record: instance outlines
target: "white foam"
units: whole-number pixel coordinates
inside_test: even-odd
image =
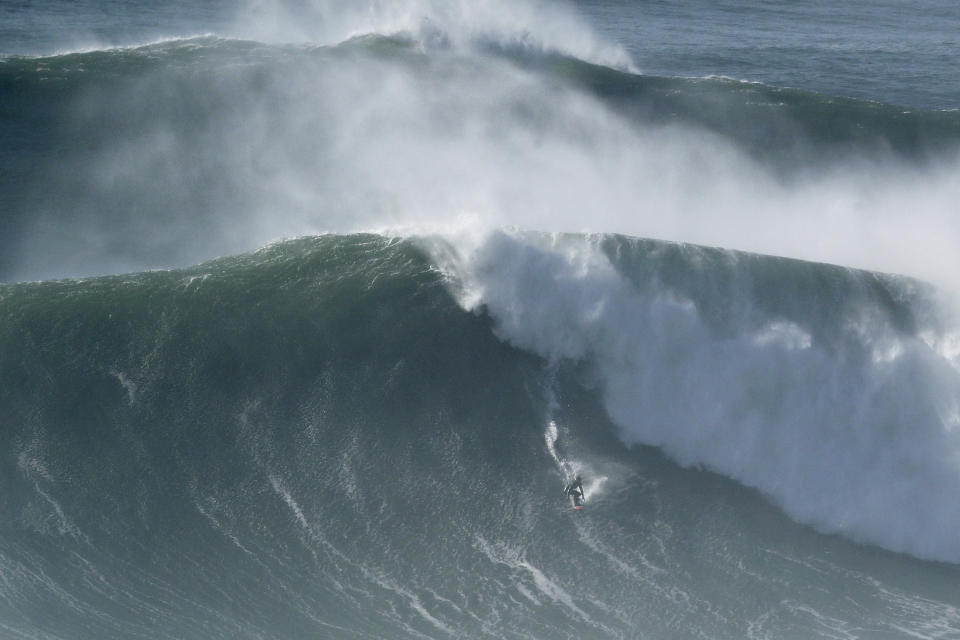
[[[793,517],[818,528],[926,558],[960,562],[960,505],[951,488],[960,485],[960,377],[947,359],[929,348],[930,336],[912,337],[889,325],[878,310],[863,309],[839,329],[830,348],[816,344],[808,332],[789,321],[744,322],[736,336],[717,336],[699,315],[696,305],[673,294],[641,293],[624,280],[590,239],[494,232],[447,266],[457,272],[462,302],[491,313],[499,338],[555,362],[572,359],[589,363],[595,371],[607,410],[626,444],[641,443],[658,446],[684,465],[703,465],[764,491]],[[555,456],[555,425],[544,434],[548,450]]]
[[[306,518],[301,508],[292,495],[283,484],[279,477],[273,474],[269,474],[269,480],[276,493],[280,496],[294,514],[295,518],[302,528],[311,534],[312,537],[316,535]]]
[[[114,370],[110,370],[110,374],[115,377],[127,393],[128,401],[129,406],[133,406],[136,401],[136,397],[138,389],[138,385],[125,374],[118,370],[112,369]]]
[[[104,204],[124,191],[150,202],[167,203],[167,193],[178,192],[185,210],[203,211],[210,234],[198,238],[195,218],[170,219],[154,248],[164,264],[177,264],[260,246],[280,238],[314,233],[398,230],[406,234],[444,231],[457,219],[488,228],[515,224],[537,230],[614,232],[719,246],[895,272],[956,284],[960,261],[954,240],[960,235],[958,157],[940,157],[915,166],[880,153],[823,166],[803,156],[785,181],[728,139],[686,121],[664,126],[625,117],[609,100],[566,80],[564,69],[528,67],[505,57],[477,54],[479,40],[565,52],[586,60],[617,62],[574,11],[539,2],[406,0],[395,2],[316,1],[297,11],[283,3],[261,2],[246,11],[237,29],[264,30],[263,39],[338,42],[356,32],[413,32],[412,37],[428,43],[430,33],[444,33],[454,55],[313,55],[309,46],[288,65],[272,65],[277,50],[263,58],[270,70],[262,86],[251,77],[205,87],[213,104],[231,104],[227,136],[220,126],[199,126],[221,118],[198,118],[198,126],[181,130],[165,117],[108,144],[81,169],[87,195],[77,205],[77,224],[93,247],[120,245],[126,228],[97,223]],[[52,223],[41,216],[27,235],[14,279],[143,268],[140,257],[90,250],[98,257],[52,264],[49,256],[66,255],[59,236],[42,231]],[[148,107],[161,115],[178,112],[177,92],[164,91],[164,74],[122,98],[129,111]],[[237,186],[236,205],[221,206],[191,197],[188,182],[197,169]]]
[[[210,523],[214,529],[230,539],[231,542],[249,556],[254,556],[253,552],[248,549],[230,529],[223,525],[210,509],[204,507],[199,499],[194,498],[194,506]],[[219,506],[215,499],[211,496],[206,499],[214,510]]]
[[[597,63],[622,68],[633,68],[629,57],[621,46],[604,41],[578,17],[572,4],[539,0],[488,0],[484,2],[472,2],[468,0],[316,0],[295,3],[272,0],[249,0],[238,13],[234,30],[239,35],[263,41],[304,42],[331,45],[369,34],[402,35],[414,38],[423,48],[446,47],[467,50],[488,44],[570,54]]]
[[[533,582],[533,586],[546,598],[568,609],[582,619],[592,624],[593,622],[589,615],[576,605],[572,596],[560,584],[549,577],[541,570],[527,560],[522,552],[500,544],[492,543],[477,535],[475,542],[475,547],[485,554],[490,561],[497,564],[502,564],[514,570],[518,570]],[[527,595],[530,591],[525,589],[522,594]]]
[[[33,478],[38,476],[51,484],[55,482],[53,477],[42,458],[36,455],[32,455],[27,451],[22,451],[18,453],[18,467],[22,473],[28,477]]]

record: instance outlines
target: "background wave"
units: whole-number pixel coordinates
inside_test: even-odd
[[[952,286],[955,179],[960,119],[957,112],[918,111],[720,79],[686,80],[643,76],[547,51],[506,47],[465,52],[453,46],[424,49],[421,41],[404,35],[360,37],[335,46],[275,45],[211,37],[166,41],[147,46],[38,58],[6,58],[0,67],[5,145],[3,156],[4,247],[0,278],[14,280],[115,272],[191,263],[260,246],[274,239],[322,231],[394,230],[431,232],[467,220],[486,226],[518,225],[541,230],[581,230],[588,216],[591,230],[673,239],[907,273]]]

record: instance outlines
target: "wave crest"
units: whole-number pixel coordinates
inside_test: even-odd
[[[572,5],[538,0],[509,1],[501,0],[479,3],[466,1],[416,0],[355,2],[348,0],[315,0],[304,2],[250,0],[238,14],[235,30],[242,36],[268,42],[306,42],[333,45],[360,36],[374,34],[390,36],[404,33],[424,48],[442,48],[469,49],[493,47],[508,50],[517,49],[566,54],[603,65],[632,70],[633,64],[622,46],[604,41],[578,16]]]

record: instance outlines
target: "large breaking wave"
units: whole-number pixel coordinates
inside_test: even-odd
[[[659,446],[682,464],[707,466],[762,490],[798,520],[896,550],[953,562],[960,560],[960,547],[953,532],[960,508],[942,489],[960,483],[960,381],[957,325],[931,288],[909,280],[840,268],[680,245],[666,245],[615,237],[549,237],[496,233],[451,261],[460,279],[464,307],[489,311],[500,338],[552,361],[581,361],[625,442]]]
[[[919,555],[955,561],[957,544],[946,534],[957,516],[945,486],[954,481],[952,423],[939,413],[957,374],[927,342],[946,335],[917,283],[843,269],[625,238],[494,234],[458,264],[450,261],[463,247],[436,238],[401,241],[375,236],[305,238],[185,270],[0,287],[0,408],[3,418],[0,620],[11,637],[101,638],[454,637],[637,637],[788,637],[812,624],[833,632],[865,624],[893,635],[956,628],[955,572],[823,536],[789,521],[751,491],[704,471],[684,471],[641,443],[656,445],[685,465],[703,465],[753,485],[802,522]],[[567,509],[561,493],[565,472],[585,473],[590,502],[583,513]]]

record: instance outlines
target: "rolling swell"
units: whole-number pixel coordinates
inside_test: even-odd
[[[0,287],[0,413],[3,417],[0,542],[0,619],[8,636],[55,638],[259,638],[634,637],[787,638],[869,629],[875,637],[932,636],[957,632],[956,567],[931,564],[822,535],[790,521],[756,493],[716,474],[680,468],[649,446],[623,446],[624,427],[589,359],[535,354],[509,346],[518,343],[489,287],[476,314],[463,311],[470,271],[440,271],[462,247],[437,239],[400,240],[364,235],[304,238],[184,270]],[[564,261],[593,247],[650,299],[693,297],[702,316],[713,318],[714,341],[756,329],[751,314],[724,301],[744,291],[722,280],[738,273],[737,259],[789,293],[760,314],[788,315],[821,343],[838,330],[811,304],[790,305],[811,280],[837,286],[833,304],[880,305],[897,332],[912,333],[930,325],[908,283],[825,267],[617,237],[560,239],[570,252],[560,261],[543,252],[551,237],[497,237],[481,248],[505,260],[513,249],[551,269],[534,271],[564,282]],[[561,468],[586,474],[589,508],[575,515],[563,504]],[[540,279],[538,296],[500,282],[519,307],[558,298]],[[548,340],[555,336],[546,316],[528,327]],[[851,338],[833,335],[840,352]],[[709,272],[719,280],[697,284]]]
[[[647,125],[694,125],[730,139],[761,161],[787,175],[801,167],[836,163],[867,157],[925,162],[955,155],[960,147],[960,112],[953,110],[906,109],[900,106],[719,77],[695,78],[671,78],[629,73],[570,59],[556,61],[557,72],[604,100],[624,116]]]
[[[43,57],[4,57],[0,64],[0,132],[8,142],[0,152],[0,244],[0,281],[112,273],[189,264],[262,246],[273,239],[323,231],[349,232],[380,228],[415,211],[428,220],[449,218],[449,211],[477,211],[544,229],[546,215],[530,209],[558,209],[551,197],[583,207],[601,204],[609,216],[630,220],[649,199],[682,212],[691,182],[707,185],[752,184],[753,176],[774,176],[773,189],[800,182],[799,207],[823,209],[808,193],[833,192],[832,176],[853,173],[851,188],[884,202],[918,191],[938,201],[960,144],[960,112],[918,110],[723,79],[661,78],[600,65],[566,55],[490,41],[479,52],[458,50],[442,38],[427,42],[403,34],[362,36],[330,46],[282,45],[209,37],[166,41],[144,46]],[[858,166],[917,180],[885,198],[855,172]],[[603,229],[675,239],[674,232],[649,221],[634,228]],[[427,181],[406,174],[401,157],[424,164]],[[561,180],[583,191],[557,198],[548,186]],[[524,184],[551,192],[515,195],[515,175],[525,175]],[[762,210],[768,191],[747,192],[743,197]],[[696,241],[729,245],[724,238],[692,238]],[[676,176],[677,185],[663,184],[663,173]]]
[[[955,110],[908,109],[903,107],[725,78],[678,78],[651,76],[627,69],[605,66],[560,53],[532,51],[514,44],[490,42],[483,47],[486,53],[509,60],[517,66],[590,92],[632,119],[647,125],[681,124],[696,125],[732,138],[766,159],[776,159],[781,155],[796,160],[798,151],[831,148],[837,153],[891,152],[913,159],[930,159],[946,151],[955,152],[960,142],[960,114]],[[239,65],[257,74],[259,65],[306,64],[319,61],[329,64],[350,64],[350,59],[342,54],[369,55],[399,65],[429,66],[429,57],[457,53],[436,45],[424,53],[424,43],[406,34],[359,36],[334,46],[282,46],[208,36],[165,41],[143,46],[42,57],[11,56],[0,60],[0,91],[4,92],[5,115],[23,117],[54,97],[67,97],[82,86],[121,93],[124,86],[105,87],[107,81],[133,78],[145,73],[188,69],[202,76],[204,70]]]

